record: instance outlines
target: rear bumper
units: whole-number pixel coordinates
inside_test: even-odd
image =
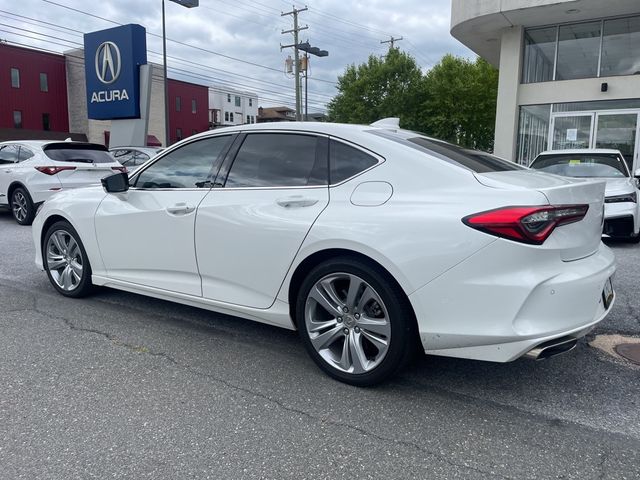
[[[605,283],[615,272],[615,262],[613,254],[607,247],[601,244],[598,251],[589,257],[569,262],[560,261],[557,253],[524,248],[507,241],[499,241],[487,247],[412,294],[409,298],[417,315],[422,344],[426,353],[430,354],[500,362],[507,362],[522,356],[541,343],[565,336],[582,337],[607,315],[613,302],[605,310],[602,293]]]

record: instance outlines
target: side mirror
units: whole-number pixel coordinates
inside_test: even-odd
[[[124,172],[110,175],[101,179],[102,186],[107,193],[119,193],[126,192],[129,188],[129,182],[128,173]]]

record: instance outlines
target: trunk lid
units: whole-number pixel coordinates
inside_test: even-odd
[[[563,261],[571,261],[586,257],[596,252],[600,246],[604,216],[604,204],[605,182],[601,180],[571,178],[527,170],[514,170],[501,172],[478,173],[474,174],[477,180],[482,184],[488,187],[504,190],[535,190],[541,193],[548,199],[548,203],[555,206],[588,204],[589,208],[584,218],[577,222],[557,227],[546,241],[539,248],[558,250]]]
[[[104,146],[97,144],[78,142],[59,142],[48,144],[42,148],[51,165],[55,167],[71,167],[56,174],[63,188],[76,188],[96,184],[104,177],[117,172],[116,168],[122,167],[120,163],[115,160]]]

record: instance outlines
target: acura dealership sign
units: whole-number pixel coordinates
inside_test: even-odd
[[[87,96],[88,117],[92,119],[140,118],[139,93],[139,66],[147,63],[146,54],[146,33],[143,26],[131,24],[91,33],[84,35],[85,57],[85,69]]]

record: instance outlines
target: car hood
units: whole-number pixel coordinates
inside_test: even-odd
[[[599,179],[606,182],[605,196],[609,197],[610,196],[632,193],[636,188],[632,179],[628,178],[603,178]]]

